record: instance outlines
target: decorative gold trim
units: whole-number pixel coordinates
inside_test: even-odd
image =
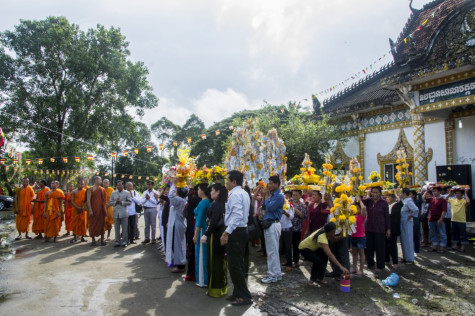
[[[391,106],[387,108],[378,109],[367,112],[359,113],[361,117],[369,117],[381,114],[389,113],[393,113],[391,112],[402,110],[407,108],[405,104],[400,104],[402,105],[395,106]]]
[[[475,103],[475,95],[471,96],[465,96],[457,98],[424,105],[417,107],[417,112],[419,113],[423,113],[447,108],[451,108],[459,106],[468,104]]]
[[[360,168],[362,169],[362,173],[364,176],[365,164],[365,137],[366,137],[365,133],[359,133],[358,137],[359,143],[359,156]]]
[[[454,164],[454,148],[455,124],[454,119],[450,118],[444,121],[445,136],[446,152],[446,163],[449,165]]]
[[[412,86],[412,90],[415,91],[426,89],[458,81],[475,77],[475,70],[469,70],[471,71],[466,71],[461,73],[448,76],[436,79]]]
[[[452,114],[453,118],[458,118],[471,116],[475,115],[475,108],[473,109],[471,109],[458,112],[453,112]]]
[[[340,140],[337,140],[337,142],[334,150],[330,158],[331,163],[338,169],[344,166],[349,166],[350,161],[352,158],[347,155],[344,151],[342,144]]]

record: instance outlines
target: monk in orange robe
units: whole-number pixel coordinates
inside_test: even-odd
[[[95,175],[94,180],[94,184],[91,188],[87,190],[87,203],[89,218],[89,234],[92,238],[92,247],[97,245],[95,237],[101,236],[101,244],[102,246],[106,245],[104,238],[104,232],[106,213],[106,194],[104,189],[101,185],[102,181],[101,177]]]
[[[64,216],[65,228],[67,232],[62,236],[69,236],[71,231],[72,231],[72,216],[73,208],[71,200],[72,194],[73,189],[74,191],[74,187],[71,183],[69,184],[68,185],[68,192],[65,199]]]
[[[110,235],[112,227],[114,223],[113,216],[113,206],[108,206],[106,210],[107,214],[105,222],[105,230],[107,230],[107,237],[106,241],[110,241]],[[114,190],[110,185],[109,187],[110,183],[108,179],[104,179],[102,183],[106,193],[106,202],[108,202],[112,193]]]
[[[20,240],[22,238],[20,234],[25,233],[25,238],[32,239],[28,234],[31,220],[31,216],[33,209],[32,201],[33,201],[35,194],[32,187],[29,184],[29,179],[25,178],[23,181],[23,186],[17,191],[15,207],[16,221],[16,227],[19,233],[19,234],[16,240]]]
[[[86,195],[86,188],[84,188],[84,180],[79,180],[77,184],[77,188],[71,193],[71,203],[73,207],[72,214],[71,218],[72,222],[71,224],[73,232],[73,239],[69,242],[73,243],[77,241],[78,237],[81,237],[81,242],[86,242],[85,236],[87,235],[87,226],[86,222],[87,216],[87,211],[83,209]]]
[[[33,239],[41,239],[43,238],[42,234],[44,233],[44,212],[45,206],[44,208],[45,197],[46,193],[50,190],[47,186],[46,180],[41,180],[39,184],[40,189],[37,193],[36,199],[34,200],[33,219],[32,231],[38,235]]]
[[[53,238],[53,242],[56,242],[57,237],[59,233],[61,225],[61,214],[63,202],[62,202],[65,198],[64,192],[59,188],[59,182],[55,180],[51,184],[51,191],[47,192],[45,198],[45,238],[46,236],[45,242],[49,242],[49,238]]]

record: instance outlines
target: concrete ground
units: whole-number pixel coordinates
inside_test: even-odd
[[[301,262],[301,267],[283,275],[283,281],[269,285],[263,285],[259,281],[266,273],[266,258],[251,246],[249,286],[255,303],[251,306],[239,307],[231,306],[227,300],[210,298],[204,294],[206,290],[196,287],[194,282],[184,282],[184,276],[170,273],[156,245],[132,245],[126,248],[114,248],[112,241],[106,246],[91,247],[90,242],[73,244],[69,243],[72,237],[62,237],[56,244],[24,239],[13,244],[16,252],[12,259],[0,263],[0,315],[220,315],[432,315],[475,315],[475,304],[473,299],[475,284],[475,250],[471,244],[465,253],[450,251],[444,254],[434,253],[424,249],[416,256],[416,265],[408,266],[401,264],[397,271],[401,279],[398,286],[394,288],[384,287],[371,271],[366,270],[363,277],[352,277],[350,293],[340,293],[339,282],[327,278],[329,285],[315,288],[306,285],[311,267],[310,262]],[[14,223],[11,219],[7,222],[0,223],[0,231],[14,230]],[[140,222],[141,236],[143,238],[143,218]],[[385,270],[384,278],[393,271]],[[4,258],[12,257],[7,253]],[[232,292],[232,283],[228,288]]]
[[[0,286],[4,291],[3,300],[0,300],[0,315],[198,315],[260,315],[259,309],[251,306],[239,307],[232,306],[227,300],[211,298],[205,295],[205,289],[198,288],[194,282],[184,282],[184,276],[170,273],[156,245],[149,244],[145,245],[139,243],[125,248],[114,248],[112,241],[106,246],[91,247],[90,242],[70,244],[71,237],[63,237],[56,243],[45,243],[41,240],[22,240],[15,242],[16,252],[15,258],[2,263]],[[141,236],[143,237],[143,217],[140,221]]]

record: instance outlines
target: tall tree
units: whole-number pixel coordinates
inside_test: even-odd
[[[22,20],[13,30],[0,33],[0,69],[6,69],[0,73],[0,94],[3,104],[0,110],[0,125],[12,134],[16,133],[18,140],[27,143],[34,155],[49,157],[60,157],[95,151],[99,147],[108,148],[119,142],[124,133],[120,129],[126,129],[135,123],[133,117],[127,113],[127,109],[134,109],[138,115],[143,115],[144,110],[156,107],[158,100],[147,80],[148,70],[142,62],[133,62],[128,59],[130,55],[127,41],[117,28],[112,27],[108,29],[100,25],[85,31],[80,30],[78,25],[72,24],[64,17],[49,17],[44,20],[36,21]],[[58,158],[51,168],[64,167]],[[5,50],[13,52],[10,56],[3,54]]]
[[[154,135],[165,148],[172,149],[173,139],[176,134],[181,128],[165,117],[163,117],[151,125],[151,130]]]

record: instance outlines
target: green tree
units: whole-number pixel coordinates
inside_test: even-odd
[[[135,110],[138,115],[143,115],[145,109],[157,107],[158,100],[147,80],[148,70],[142,62],[133,62],[129,60],[128,42],[118,29],[113,27],[108,29],[100,25],[87,31],[83,31],[63,17],[50,17],[40,21],[22,20],[13,30],[0,33],[0,70],[0,94],[2,102],[0,124],[11,135],[17,135],[17,139],[27,144],[34,157],[59,157],[81,155],[84,159],[87,152],[95,152],[99,149],[107,150],[122,142],[134,123],[133,117],[126,112],[130,109]],[[66,167],[60,158],[53,165],[45,160],[45,168],[58,169]],[[11,51],[12,55],[6,55],[4,51]]]
[[[163,117],[151,125],[151,129],[154,135],[164,147],[168,149],[172,149],[173,145],[174,137],[179,130],[180,130],[180,126],[177,125],[165,117]]]

